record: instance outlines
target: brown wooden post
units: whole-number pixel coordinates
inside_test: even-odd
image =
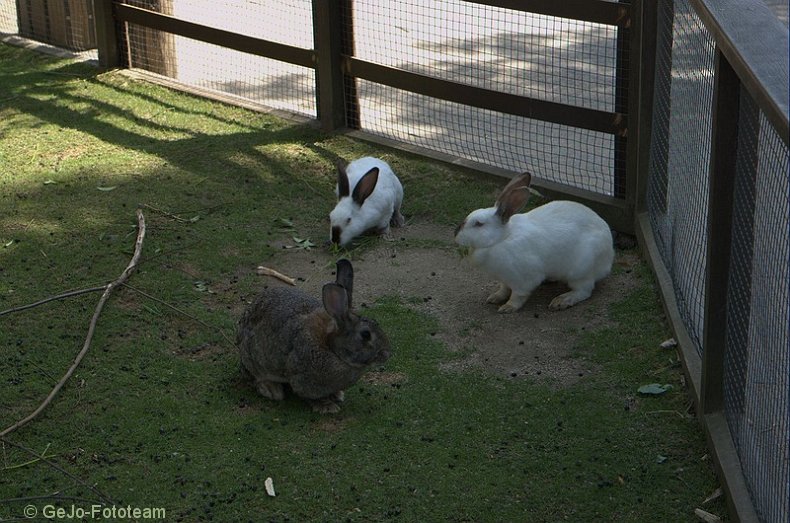
[[[127,25],[128,67],[139,67],[149,71],[173,78],[177,77],[177,70],[174,35],[170,33],[159,31],[147,27]],[[169,15],[173,15],[173,0],[145,0],[143,7],[149,10]]]
[[[94,16],[99,63],[100,67],[107,68],[118,67],[121,63],[118,41],[118,35],[116,27],[116,23],[113,14],[113,0],[93,0]]]
[[[354,80],[345,76],[343,71],[344,55],[353,56],[353,25],[352,16],[353,2],[349,0],[313,0],[313,16],[314,42],[316,57],[316,95],[318,118],[323,130],[330,131],[346,127],[354,128],[358,127],[358,112]]]
[[[617,25],[616,44],[616,59],[614,105],[614,112],[628,115],[628,127],[625,134],[618,134],[614,136],[613,195],[618,198],[626,198],[627,176],[627,161],[628,133],[634,123],[629,112],[629,98],[635,94],[628,91],[632,85],[631,78],[639,76],[635,72],[630,70],[631,63],[630,48],[633,41],[631,37],[633,33],[630,26],[634,21],[633,15],[628,25]],[[631,4],[631,0],[618,0],[623,4]]]
[[[740,80],[721,50],[716,48],[713,103],[711,155],[709,175],[708,210],[708,235],[705,280],[705,307],[704,311],[701,391],[701,403],[703,415],[723,410],[723,387],[728,301],[728,289],[732,243],[732,227],[738,139],[738,122],[740,110]]]
[[[643,0],[642,5],[641,42],[639,60],[640,67],[639,76],[639,121],[633,126],[629,124],[631,128],[636,130],[637,135],[632,137],[638,141],[636,165],[634,176],[636,180],[629,180],[635,189],[635,213],[640,213],[646,211],[646,197],[650,164],[650,156],[653,126],[657,43],[660,37],[658,33],[658,0]]]

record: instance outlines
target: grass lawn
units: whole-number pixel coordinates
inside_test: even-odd
[[[687,412],[689,403],[676,353],[658,347],[669,335],[649,271],[643,264],[634,271],[637,286],[602,313],[608,320],[580,336],[571,351],[594,362],[601,371],[563,387],[471,369],[448,372],[439,366],[458,357],[432,335],[441,320],[391,296],[382,296],[367,309],[390,335],[394,355],[383,368],[397,380],[362,380],[350,392],[341,414],[322,417],[296,398],[278,404],[260,397],[239,375],[237,354],[231,343],[238,314],[262,284],[253,267],[278,256],[278,246],[300,236],[320,245],[327,235],[327,215],[332,206],[333,159],[375,154],[390,162],[406,186],[408,219],[448,226],[489,201],[500,182],[476,177],[473,173],[257,113],[204,100],[80,64],[0,44],[0,311],[70,290],[105,284],[118,276],[130,259],[136,231],[135,209],[143,204],[148,226],[141,265],[128,282],[135,289],[118,288],[104,309],[89,353],[52,405],[30,424],[8,435],[7,440],[45,454],[71,477],[6,442],[0,444],[0,520],[22,516],[25,506],[89,507],[104,496],[120,507],[164,507],[167,521],[647,521],[664,522],[695,521],[694,511],[717,487],[700,424]],[[0,317],[0,431],[31,412],[47,394],[81,348],[99,294],[92,293]],[[655,382],[674,386],[661,396],[639,396],[637,387]],[[726,506],[720,499],[703,507],[726,518]],[[267,496],[263,482],[271,476],[277,497]],[[398,249],[416,248],[406,241]]]

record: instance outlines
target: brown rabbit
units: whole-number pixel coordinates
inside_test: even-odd
[[[349,260],[342,259],[337,262],[336,282],[323,285],[323,303],[300,289],[289,287],[275,287],[264,290],[245,311],[238,324],[237,343],[240,353],[242,368],[251,376],[260,395],[275,400],[282,400],[284,396],[284,385],[289,384],[294,393],[310,402],[316,412],[337,413],[344,398],[344,390],[356,382],[369,366],[386,361],[390,355],[390,345],[386,336],[374,320],[359,316],[351,310],[353,279],[353,268]]]

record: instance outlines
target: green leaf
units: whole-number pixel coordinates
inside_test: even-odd
[[[664,393],[672,389],[672,384],[665,384],[663,385],[656,383],[640,386],[638,392],[642,394],[655,395],[659,395]]]
[[[11,246],[11,245],[16,241],[12,239],[3,245],[4,248],[7,248]]]

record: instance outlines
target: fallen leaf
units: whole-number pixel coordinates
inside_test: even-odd
[[[3,245],[4,249],[5,248],[9,247],[16,241],[12,239]]]
[[[271,477],[267,477],[264,483],[267,494],[272,497],[275,497],[276,495],[273,484],[273,481]]]
[[[698,508],[693,511],[698,518],[707,523],[716,523],[721,521],[720,517],[716,515]]]
[[[671,338],[666,340],[660,344],[660,348],[664,349],[668,349],[676,347],[678,345],[677,341],[673,338]]]
[[[292,238],[295,243],[297,248],[305,250],[311,250],[316,245],[308,239],[304,239],[293,236]]]
[[[44,185],[50,185],[57,184],[57,182],[53,180],[49,179],[43,182]]]
[[[117,188],[117,186],[97,186],[96,188],[100,191],[107,192],[111,191]]]
[[[719,487],[712,493],[703,501],[703,505],[705,505],[719,498],[723,495],[723,492],[721,487]]]
[[[665,463],[668,459],[666,456],[661,455],[657,455],[656,459],[656,463],[659,464]]]
[[[663,394],[668,391],[672,389],[672,384],[667,384],[663,385],[656,383],[640,386],[638,390],[639,394],[658,395]]]

